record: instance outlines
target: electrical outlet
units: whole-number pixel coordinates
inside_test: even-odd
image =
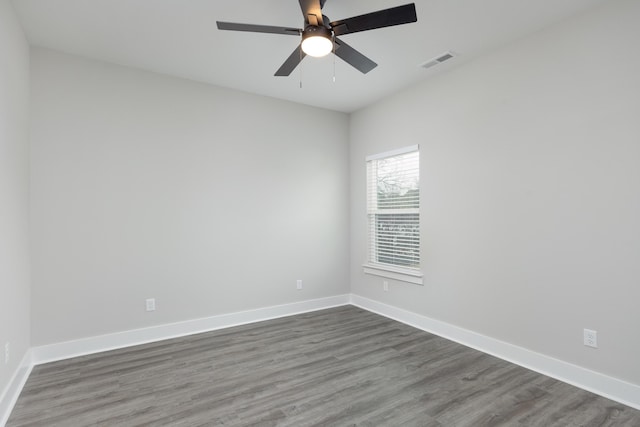
[[[384,280],[386,281],[383,281],[383,289],[384,291],[388,291],[389,290],[389,286],[388,281]]]
[[[10,357],[10,344],[11,343],[7,342],[5,344],[5,355],[4,360],[5,358],[5,363],[6,365],[9,361]]]
[[[303,288],[302,280],[298,279],[300,280],[297,280],[296,285],[298,290],[302,290]]]
[[[146,311],[156,311],[155,298],[148,298],[150,299],[146,299]]]
[[[584,329],[583,333],[584,345],[590,347],[597,348],[597,331],[588,329]]]

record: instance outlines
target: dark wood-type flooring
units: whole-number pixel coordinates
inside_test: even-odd
[[[335,308],[35,366],[8,422],[7,426],[237,426],[635,426],[640,426],[640,411],[631,408],[436,336],[352,306]]]

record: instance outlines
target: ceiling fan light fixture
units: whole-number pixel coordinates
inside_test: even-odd
[[[333,49],[333,43],[330,30],[324,27],[318,26],[308,26],[303,33],[301,47],[305,54],[315,57],[322,57],[328,55]]]
[[[333,51],[334,55],[364,74],[375,68],[377,64],[343,41],[337,38],[347,34],[411,23],[417,21],[416,6],[412,3],[376,11],[336,21],[332,21],[321,12],[326,0],[299,0],[300,9],[304,18],[304,29],[269,25],[248,24],[217,21],[218,30],[227,30],[289,35],[302,38],[295,49],[275,73],[274,76],[289,76],[307,55],[318,57],[325,56]]]

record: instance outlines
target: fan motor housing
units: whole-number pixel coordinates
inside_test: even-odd
[[[309,37],[314,37],[318,36],[323,37],[330,39],[332,38],[332,31],[329,29],[323,26],[308,25],[304,30],[302,36],[303,41]]]

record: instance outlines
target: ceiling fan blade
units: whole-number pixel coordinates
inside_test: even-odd
[[[295,28],[271,26],[250,24],[237,23],[225,22],[217,21],[217,26],[219,30],[223,30],[242,31],[250,32],[267,33],[291,35],[299,36],[303,30]]]
[[[334,33],[337,36],[363,31],[415,22],[417,21],[415,3],[405,5],[374,12],[341,20],[335,21],[330,23]]]
[[[305,20],[305,23],[315,25],[322,25],[323,21],[322,12],[322,5],[320,0],[299,0],[301,10]],[[309,17],[310,15],[315,17],[315,23],[311,21]]]
[[[377,64],[338,38],[335,38],[335,55],[339,57],[352,66],[365,74],[375,68]]]
[[[274,76],[289,76],[306,55],[302,50],[300,44],[298,46],[275,73]]]

